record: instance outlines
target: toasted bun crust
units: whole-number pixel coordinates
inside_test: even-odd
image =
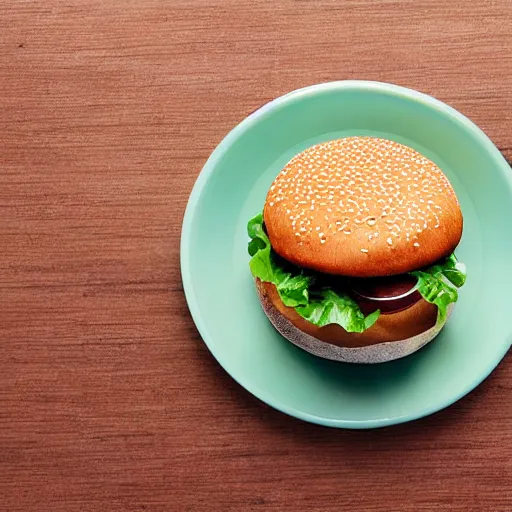
[[[258,293],[264,312],[278,331],[292,343],[318,356],[339,361],[362,363],[375,363],[388,361],[406,356],[416,351],[437,336],[444,324],[436,324],[437,307],[422,300],[405,310],[390,314],[381,315],[374,325],[362,333],[349,333],[337,325],[330,325],[320,328],[306,321],[293,309],[283,304],[274,285],[270,283],[265,283],[257,279],[256,284]],[[450,315],[453,304],[447,309]]]
[[[316,145],[294,157],[284,168],[274,181],[267,196],[264,211],[264,221],[273,249],[291,263],[321,272],[356,277],[369,277],[399,274],[429,265],[453,252],[461,239],[463,224],[462,214],[456,195],[447,178],[434,163],[412,149],[395,142],[371,137],[349,137]]]

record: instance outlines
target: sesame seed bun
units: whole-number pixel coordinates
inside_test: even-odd
[[[462,214],[455,192],[444,174],[434,163],[411,148],[392,141],[370,137],[348,137],[316,145],[297,155],[288,163],[274,181],[268,193],[264,209],[264,221],[272,247],[282,257],[294,264],[321,272],[352,277],[370,277],[400,274],[429,265],[453,252],[461,239],[463,224]]]
[[[266,315],[277,330],[289,341],[309,352],[320,357],[338,361],[367,364],[385,362],[404,357],[418,350],[437,336],[445,323],[436,323],[438,308],[422,299],[407,309],[393,313],[381,315],[373,326],[362,333],[348,333],[341,326],[333,324],[322,327],[318,327],[306,321],[292,308],[285,306],[282,302],[274,285],[256,279],[256,285],[260,301]],[[454,307],[452,303],[448,308],[448,317]]]

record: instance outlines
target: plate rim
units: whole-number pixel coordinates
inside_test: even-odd
[[[255,397],[273,408],[297,419],[328,427],[351,429],[364,429],[379,428],[414,421],[436,413],[450,406],[468,394],[481,384],[492,372],[504,357],[512,345],[512,340],[506,341],[486,368],[460,392],[418,412],[383,418],[364,420],[349,420],[328,418],[308,413],[286,405],[241,375],[235,375],[236,371],[223,358],[221,350],[216,349],[200,311],[197,298],[192,283],[192,278],[189,264],[192,226],[196,209],[208,179],[213,173],[217,163],[228,150],[232,143],[262,118],[268,115],[277,108],[281,108],[291,102],[298,101],[321,92],[350,90],[354,89],[388,93],[395,96],[418,102],[451,118],[461,129],[469,131],[484,147],[495,164],[502,171],[512,197],[512,170],[508,170],[509,165],[502,154],[485,132],[466,116],[452,107],[429,95],[409,88],[385,82],[361,80],[341,80],[314,84],[291,91],[272,100],[255,110],[228,132],[207,159],[194,184],[188,200],[182,224],[180,246],[180,266],[184,293],[191,316],[205,345],[216,360],[232,379]]]

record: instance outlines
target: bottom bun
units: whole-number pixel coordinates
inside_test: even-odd
[[[323,327],[318,327],[305,320],[295,310],[283,304],[274,285],[256,280],[257,290],[264,312],[274,326],[286,339],[304,350],[322,358],[344,362],[368,364],[387,362],[407,356],[420,349],[438,335],[446,322],[437,322],[437,306],[429,303],[422,299],[412,306],[404,310],[389,314],[382,314],[374,325],[362,333],[349,333],[340,326],[333,324]],[[453,310],[453,304],[449,304],[447,312],[447,319]]]

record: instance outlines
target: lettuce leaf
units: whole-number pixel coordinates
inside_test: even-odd
[[[377,320],[380,314],[378,310],[365,317],[358,305],[355,301],[346,295],[339,294],[332,289],[327,288],[313,294],[308,305],[294,308],[304,318],[313,324],[322,327],[331,324],[337,324],[341,326],[348,332],[356,332],[360,333],[372,326]]]
[[[378,310],[365,317],[358,305],[351,297],[337,288],[325,286],[325,282],[320,286],[321,279],[316,279],[315,274],[286,264],[274,253],[264,227],[263,216],[261,212],[249,221],[247,229],[250,240],[247,248],[251,257],[249,264],[253,276],[275,285],[281,299],[286,306],[295,308],[298,314],[314,325],[321,327],[331,324],[338,324],[348,332],[363,332],[376,322],[380,314]],[[448,305],[458,300],[458,289],[465,284],[466,276],[465,266],[452,254],[443,262],[421,270],[409,273],[418,279],[417,289],[424,299],[438,307],[438,322],[445,322]]]
[[[261,212],[249,221],[247,229],[250,238],[248,249],[251,258],[249,265],[253,276],[265,282],[269,282],[275,285],[281,299],[286,306],[294,307],[298,313],[311,323],[320,327],[330,324],[337,324],[341,326],[348,332],[362,332],[374,324],[381,312],[377,311],[365,318],[356,302],[347,295],[331,288],[323,288],[318,290],[314,288],[315,281],[314,276],[294,266],[290,272],[281,265],[271,247],[270,241],[264,229]],[[315,296],[310,299],[311,288]]]
[[[309,301],[309,286],[312,281],[312,277],[300,272],[294,275],[290,272],[286,272],[275,260],[275,256],[272,251],[270,241],[263,228],[263,215],[259,214],[249,221],[247,230],[251,239],[248,247],[249,253],[252,257],[249,264],[252,273],[254,277],[258,277],[261,281],[273,283],[276,287],[281,299],[286,306],[293,307],[301,305],[307,305]]]
[[[457,289],[464,285],[466,278],[466,273],[465,264],[459,263],[454,254],[451,254],[444,262],[419,271],[409,272],[412,275],[418,278],[418,290],[424,299],[429,302],[435,304],[438,308],[438,322],[444,322],[446,319],[448,305],[458,300],[458,293]]]

